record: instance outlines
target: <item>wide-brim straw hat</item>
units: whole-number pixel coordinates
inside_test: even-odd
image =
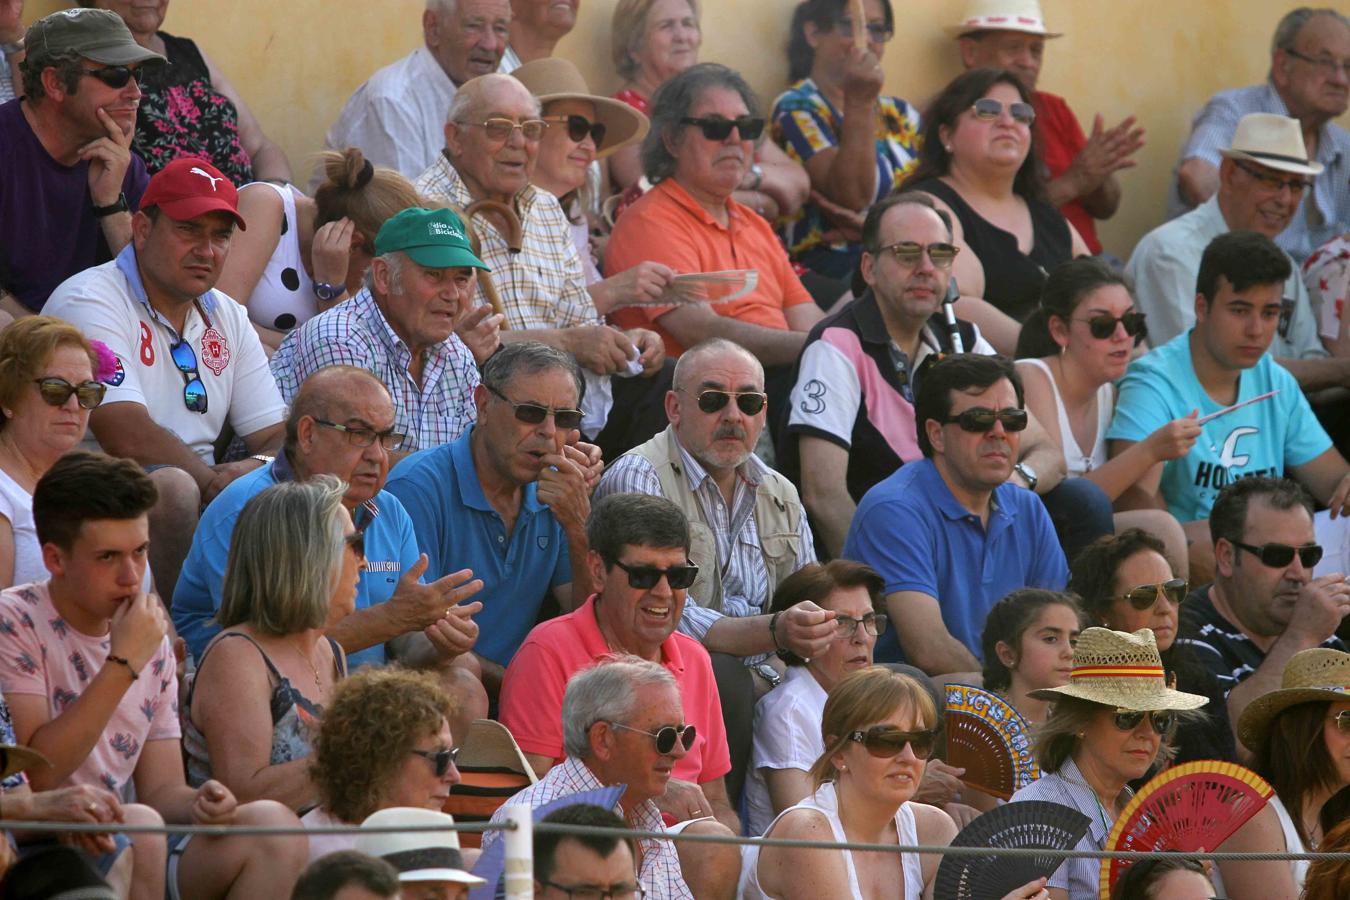
[[[1074,652],[1070,682],[1063,686],[1032,691],[1029,696],[1052,701],[1065,697],[1071,697],[1125,710],[1138,711],[1189,710],[1204,706],[1210,698],[1169,688],[1153,632],[1145,627],[1131,634],[1100,627],[1090,627],[1080,633]]]
[[[1299,120],[1281,115],[1266,113],[1252,113],[1241,117],[1228,148],[1220,151],[1225,158],[1248,160],[1269,168],[1287,172],[1316,176],[1324,170],[1324,166],[1308,157]]]
[[[26,746],[5,744],[0,744],[0,780],[38,765],[51,765],[44,755]]]
[[[621,148],[642,140],[649,131],[650,123],[646,116],[626,103],[592,93],[584,78],[570,61],[556,57],[547,57],[526,63],[510,73],[525,85],[544,107],[554,101],[577,100],[592,103],[596,111],[596,120],[606,126],[606,132],[603,144],[597,147],[597,158],[604,158]]]
[[[1316,648],[1302,651],[1291,657],[1283,670],[1281,688],[1259,697],[1248,705],[1238,720],[1238,736],[1244,745],[1254,751],[1266,741],[1274,718],[1285,709],[1304,703],[1350,701],[1350,654],[1332,649]]]
[[[527,778],[534,784],[537,780],[537,776],[509,730],[498,721],[486,719],[473,720],[466,736],[461,743],[461,752],[457,762],[457,767],[471,769],[504,769]]]
[[[959,37],[973,32],[989,30],[1016,31],[1037,35],[1050,39],[1061,37],[1063,33],[1054,33],[1047,30],[1038,0],[971,0],[967,3],[965,14],[958,24],[945,26],[945,31],[952,37]]]

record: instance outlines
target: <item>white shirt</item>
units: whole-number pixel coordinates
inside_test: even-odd
[[[283,421],[286,411],[263,349],[244,307],[214,288],[203,295],[189,308],[182,337],[197,357],[197,371],[209,398],[204,415],[187,409],[184,399],[185,376],[174,363],[170,351],[179,337],[170,324],[148,305],[131,243],[114,260],[76,274],[57,287],[43,313],[70,321],[90,339],[103,341],[117,357],[118,371],[109,382],[104,404],[130,402],[142,405],[157,424],[169,430],[209,465],[214,463],[214,444],[227,421],[241,438]]]
[[[428,50],[421,46],[408,56],[379,70],[349,98],[325,139],[325,148],[341,150],[349,146],[359,147],[371,164],[395,169],[411,180],[416,178],[437,158],[444,146],[444,125],[450,102],[456,91],[455,85]]]
[[[36,536],[35,525],[31,510],[32,496],[6,473],[0,469],[0,514],[10,522],[13,535],[14,557],[13,576],[7,586],[27,584],[46,580],[50,577],[43,561],[41,547]]]
[[[754,712],[752,762],[745,786],[748,813],[747,826],[749,835],[762,835],[775,818],[765,776],[760,769],[798,769],[806,773],[825,750],[821,730],[821,719],[828,694],[805,666],[789,666],[781,684],[763,696],[756,704]]]

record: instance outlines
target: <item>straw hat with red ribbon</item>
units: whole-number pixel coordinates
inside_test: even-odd
[[[1032,691],[1030,697],[1052,701],[1065,697],[1071,697],[1115,708],[1134,711],[1189,710],[1205,706],[1208,697],[1178,691],[1169,687],[1153,633],[1150,629],[1141,629],[1131,634],[1093,626],[1080,634],[1075,648],[1070,682],[1065,686]]]

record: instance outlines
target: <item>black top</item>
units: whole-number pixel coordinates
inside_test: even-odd
[[[1016,237],[984,219],[949,185],[937,178],[930,178],[905,188],[931,193],[949,206],[962,224],[965,243],[981,262],[985,275],[984,300],[1021,323],[1038,307],[1043,285],[1050,270],[1072,258],[1072,236],[1068,222],[1058,210],[1042,200],[1026,199],[1033,227],[1033,245],[1030,253],[1025,255],[1019,250]]]

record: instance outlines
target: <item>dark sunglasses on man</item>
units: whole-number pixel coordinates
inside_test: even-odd
[[[699,570],[698,566],[692,563],[681,564],[662,569],[647,565],[631,565],[615,560],[613,564],[626,573],[630,587],[639,590],[650,590],[658,584],[663,575],[672,590],[686,589],[694,583]]]
[[[697,405],[702,412],[711,414],[718,412],[725,408],[730,400],[734,398],[737,406],[742,413],[748,416],[757,415],[764,407],[767,401],[767,394],[760,392],[734,392],[711,389],[697,393]]]
[[[1257,546],[1230,539],[1230,543],[1235,547],[1255,555],[1263,565],[1270,568],[1286,568],[1291,564],[1296,553],[1304,569],[1312,569],[1322,558],[1324,551],[1323,547],[1314,543],[1302,545],[1297,547],[1278,543],[1268,543]]]
[[[141,84],[146,84],[146,76],[152,76],[158,73],[161,66],[153,63],[145,63],[135,66],[110,66],[96,69],[84,68],[80,70],[83,75],[95,78],[110,88],[117,89],[123,88],[134,78]]]
[[[1008,407],[997,410],[985,407],[972,407],[957,415],[940,420],[941,424],[956,424],[964,431],[975,433],[988,432],[992,430],[996,421],[1002,423],[1006,432],[1021,432],[1028,426],[1028,415],[1025,409]]]
[[[556,425],[559,429],[570,430],[580,428],[584,413],[578,409],[555,409],[528,402],[514,402],[499,390],[489,385],[485,385],[488,391],[509,405],[513,407],[515,418],[522,423],[533,425],[541,424],[549,414],[553,416]]]
[[[735,127],[741,140],[753,141],[759,139],[767,121],[762,117],[744,115],[731,119],[720,116],[682,117],[681,124],[698,126],[706,139],[713,141],[725,141]]]
[[[610,721],[610,727],[645,735],[653,739],[658,753],[662,755],[670,754],[674,750],[677,739],[686,751],[692,747],[697,734],[695,726],[690,724],[677,728],[673,726],[664,726],[655,732],[651,732],[636,728],[617,722]]]

